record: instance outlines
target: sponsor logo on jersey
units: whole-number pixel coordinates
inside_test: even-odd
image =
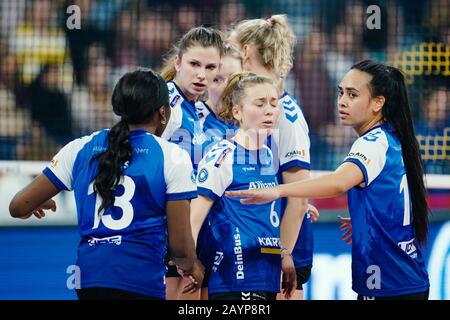
[[[296,156],[303,158],[305,157],[305,150],[303,149],[299,150],[296,150],[290,151],[286,153],[285,158],[289,158],[298,157]]]
[[[102,244],[112,244],[121,245],[122,240],[122,236],[120,235],[116,236],[101,238],[96,238],[94,237],[88,240],[89,247],[90,246],[92,246]]]
[[[170,106],[173,108],[180,99],[182,97],[179,95],[175,95],[172,99],[170,103]]]
[[[220,168],[220,167],[224,162],[226,156],[232,149],[230,148],[226,148],[228,149],[224,149],[220,155],[218,157],[214,165],[215,167]]]
[[[58,166],[59,162],[60,161],[56,159],[52,159],[54,160],[51,160],[50,166],[53,168],[56,168]]]
[[[223,252],[216,251],[216,255],[215,256],[213,265],[212,270],[214,272],[216,272],[218,267],[222,261],[224,257]]]
[[[398,246],[407,254],[412,258],[415,259],[417,256],[417,249],[415,245],[414,244],[414,240],[415,240],[414,238],[408,241],[398,242]]]
[[[359,152],[350,152],[348,155],[348,157],[355,158],[362,160],[362,161],[365,165],[369,165],[371,161],[372,160],[368,158],[363,154]]]
[[[245,171],[255,171],[256,169],[256,167],[255,166],[252,166],[248,167],[242,167],[242,170]]]
[[[202,168],[198,174],[198,182],[201,183],[205,182],[207,179],[209,174],[207,169],[206,168]]]
[[[237,267],[235,277],[236,275],[236,279],[244,279],[245,277],[244,269],[243,254],[242,245],[239,228],[235,227],[234,242],[234,246],[235,264]]]
[[[280,254],[280,247],[279,243],[280,239],[276,237],[258,237],[258,241],[261,248],[260,252],[264,254]]]
[[[102,146],[94,146],[92,150],[94,152],[103,152],[107,150],[107,148]]]
[[[249,183],[249,189],[259,189],[275,187],[278,184],[275,182],[266,182],[268,183],[261,181],[253,181]]]

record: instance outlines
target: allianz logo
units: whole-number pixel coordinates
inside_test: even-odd
[[[278,184],[275,182],[266,182],[268,183],[261,181],[253,181],[249,183],[249,189],[261,189],[274,187]]]

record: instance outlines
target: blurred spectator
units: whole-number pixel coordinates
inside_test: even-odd
[[[0,61],[0,160],[13,160],[20,156],[20,145],[24,140],[31,126],[31,117],[28,111],[23,108],[25,101],[25,94],[23,88],[19,85],[18,78],[19,72],[17,63],[13,55],[5,55]]]
[[[161,57],[170,47],[173,41],[172,32],[172,23],[164,15],[159,12],[146,12],[138,23],[137,37],[139,53],[139,64],[145,66],[154,66],[162,61]]]
[[[24,22],[18,25],[14,35],[10,37],[10,46],[11,50],[16,56],[17,60],[21,66],[21,81],[26,84],[30,84],[40,71],[45,64],[54,64],[64,68],[66,77],[63,79],[70,87],[70,82],[72,78],[71,69],[64,31],[58,25],[58,12],[57,4],[49,0],[28,1],[27,4]]]
[[[111,104],[110,100],[112,84],[109,82],[111,79],[112,68],[110,60],[106,57],[104,48],[99,44],[92,44],[87,51],[87,61],[89,61],[85,76],[85,81],[86,85],[78,85],[74,88],[71,99],[73,124],[77,135],[82,135],[97,130],[103,129],[107,127],[111,127],[113,123],[118,118],[113,118],[113,113],[111,112]]]
[[[189,5],[183,5],[176,9],[175,16],[175,28],[177,33],[176,38],[180,37],[186,33],[192,28],[197,26],[202,23],[200,20],[199,11],[193,7]]]
[[[450,90],[446,87],[441,85],[431,89],[429,92],[422,95],[422,101],[420,111],[421,115],[416,122],[415,128],[421,148],[425,169],[427,173],[446,174],[450,174]]]
[[[23,23],[24,14],[25,12],[26,0],[17,0],[13,1],[9,0],[0,0],[0,36],[11,36],[11,31],[16,30],[18,24]]]
[[[294,70],[296,74],[298,92],[297,96],[300,97],[304,113],[310,127],[311,133],[317,133],[321,127],[329,123],[333,123],[335,119],[334,115],[335,111],[335,100],[337,89],[337,83],[335,86],[328,75],[323,59],[321,58],[326,50],[327,41],[326,35],[318,30],[314,30],[299,48],[294,66]]]
[[[35,120],[44,128],[47,134],[51,137],[52,141],[45,141],[48,143],[64,144],[72,139],[72,119],[67,99],[65,95],[59,87],[62,69],[56,64],[48,64],[43,67],[39,74],[29,87],[30,104],[32,117]]]
[[[136,34],[138,29],[136,24],[133,21],[132,12],[127,10],[121,13],[118,18],[115,31],[114,50],[114,66],[118,68],[134,66],[138,65],[138,60],[136,46]]]
[[[241,2],[235,1],[230,1],[222,2],[222,3],[218,12],[219,13],[218,18],[218,27],[222,30],[227,31],[228,28],[232,28],[236,23],[244,19],[245,19],[245,6]]]

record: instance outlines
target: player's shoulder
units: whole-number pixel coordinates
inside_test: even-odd
[[[219,141],[213,145],[203,158],[205,164],[214,163],[216,167],[217,167],[219,163],[221,164],[227,160],[228,159],[232,159],[232,154],[233,154],[236,147],[232,142],[225,139]]]
[[[109,133],[110,129],[104,129],[92,133],[88,135],[82,136],[74,139],[67,144],[66,145],[66,149],[70,149],[72,151],[70,152],[75,152],[79,151],[84,148],[84,147],[90,143],[92,143],[96,145],[103,145],[106,140]]]
[[[160,137],[153,135],[149,133],[149,139],[153,139],[154,142],[159,145],[161,149],[165,155],[170,154],[174,152],[178,152],[184,156],[185,153],[189,158],[189,154],[178,145],[174,143]]]
[[[363,134],[357,139],[355,143],[367,145],[374,145],[378,144],[382,145],[386,147],[389,145],[388,138],[388,134],[389,136],[388,130],[385,126],[381,125],[382,126],[377,126],[373,128],[372,128]]]
[[[184,99],[184,97],[181,91],[174,82],[173,80],[167,82],[167,85],[169,93],[169,103],[171,107],[172,108],[173,108],[177,105],[179,105],[183,103]]]
[[[306,120],[304,116],[302,108],[298,101],[291,95],[285,91],[279,100],[280,104],[284,117],[282,117],[285,123],[297,123],[299,119],[301,122],[306,124]]]

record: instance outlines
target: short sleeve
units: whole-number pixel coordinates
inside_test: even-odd
[[[72,184],[73,180],[73,169],[76,158],[79,152],[87,142],[89,142],[96,133],[95,133],[90,136],[83,137],[72,141],[63,147],[53,158],[49,165],[43,170],[43,174],[60,190],[72,190],[73,188]]]
[[[388,147],[387,139],[383,131],[379,129],[379,130],[365,135],[357,139],[352,146],[352,147],[344,162],[351,162],[357,165],[361,170],[364,176],[364,183],[362,187],[370,185],[377,177],[383,169],[386,162],[386,155]]]
[[[282,104],[282,113],[280,117],[278,128],[279,128],[279,148],[278,152],[280,161],[280,170],[284,171],[292,167],[299,167],[305,169],[310,170],[310,147],[309,130],[306,121],[300,108],[293,99],[283,99]]]
[[[168,82],[167,84],[169,91],[169,101],[171,109],[171,114],[167,125],[161,137],[166,140],[170,140],[177,129],[181,128],[183,112],[181,105],[183,101],[182,95],[180,95],[172,82]]]
[[[224,193],[233,180],[233,172],[232,168],[233,164],[233,154],[234,146],[228,144],[228,142],[220,142],[212,147],[210,151],[206,154],[199,164],[197,176],[197,181],[198,193],[208,197],[214,201],[218,200]]]
[[[187,152],[175,145],[167,142],[165,143],[169,146],[164,154],[164,175],[166,183],[166,199],[170,201],[183,200],[188,200],[197,197],[197,188],[195,182],[195,176],[190,158]]]

